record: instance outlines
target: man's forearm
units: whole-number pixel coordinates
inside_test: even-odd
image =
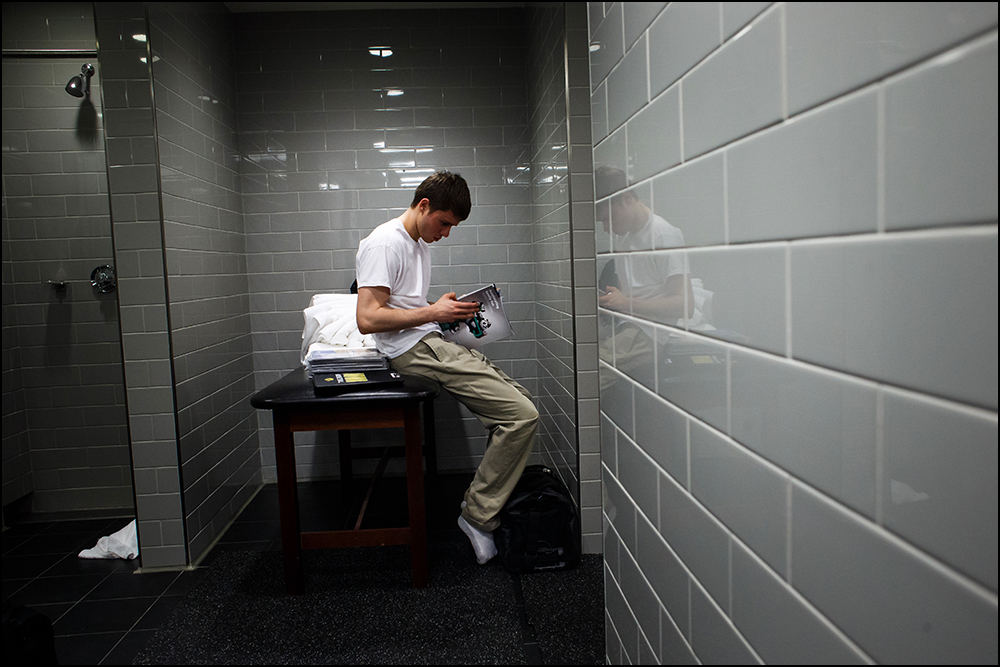
[[[358,315],[358,322],[359,330],[362,334],[394,332],[419,326],[435,320],[433,305],[412,309],[397,309],[386,305],[381,307],[377,305],[363,310],[359,306]]]

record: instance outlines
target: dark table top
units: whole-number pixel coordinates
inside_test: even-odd
[[[316,391],[305,367],[299,367],[253,395],[250,404],[257,409],[274,409],[278,407],[288,407],[296,405],[318,405],[328,403],[342,405],[358,402],[371,403],[370,402],[408,400],[419,401],[436,397],[440,390],[436,383],[421,378],[403,375],[404,385],[386,388],[338,393]]]

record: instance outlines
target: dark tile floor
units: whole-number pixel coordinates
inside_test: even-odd
[[[129,518],[111,518],[17,523],[2,534],[2,582],[4,611],[15,605],[27,605],[52,619],[60,664],[129,664],[211,564],[214,557],[224,550],[280,550],[280,528],[276,485],[264,486],[195,570],[137,573],[138,561],[79,559],[77,553],[128,524]],[[340,528],[347,521],[346,506],[359,507],[368,481],[357,481],[348,495],[337,480],[301,484],[299,493],[302,530]],[[465,540],[455,524],[463,492],[471,480],[471,474],[443,474],[427,485],[428,540]],[[383,478],[366,511],[365,527],[406,524],[405,480],[398,478]]]

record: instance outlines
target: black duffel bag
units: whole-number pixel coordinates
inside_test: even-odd
[[[576,505],[562,481],[545,465],[532,465],[525,468],[519,481],[500,513],[500,526],[493,532],[499,558],[510,573],[524,573],[572,568],[579,564],[581,551],[579,513]]]

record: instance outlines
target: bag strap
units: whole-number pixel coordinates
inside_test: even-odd
[[[539,531],[541,512],[536,510],[532,510],[529,515],[528,533],[526,538],[527,542],[527,552],[525,560],[525,564],[528,570],[533,569],[537,554]]]

